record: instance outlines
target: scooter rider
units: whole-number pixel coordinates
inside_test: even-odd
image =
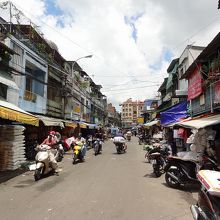
[[[101,142],[102,143],[103,139],[103,135],[101,131],[102,130],[98,131],[95,135],[95,139],[99,139]],[[102,145],[101,143],[100,146],[100,151],[102,151]]]
[[[41,145],[45,144],[46,145],[50,146],[52,149],[57,143],[57,138],[55,136],[56,132],[55,134],[55,131],[50,131],[48,137],[43,141]],[[50,149],[49,154],[49,158],[51,165],[51,166],[55,171],[56,173],[57,171],[57,166],[58,168],[57,161],[55,159],[55,157],[53,153],[52,153]]]
[[[113,142],[116,146],[117,143],[123,144],[124,148],[125,151],[127,149],[127,145],[125,143],[126,139],[122,133],[120,133],[116,134],[117,135],[113,138]]]
[[[86,140],[83,138],[81,133],[79,133],[77,139],[76,137],[75,143],[80,142],[82,143],[81,150],[81,151],[83,158],[86,154]]]

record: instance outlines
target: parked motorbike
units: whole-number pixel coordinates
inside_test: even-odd
[[[34,174],[34,178],[36,182],[44,176],[50,173],[54,173],[55,171],[55,166],[53,169],[50,159],[50,154],[52,153],[51,151],[51,147],[47,145],[39,145],[34,149],[39,152],[35,155],[35,164],[30,165],[29,169],[35,171]]]
[[[153,171],[156,177],[160,177],[161,175],[164,171],[165,166],[167,162],[167,157],[170,153],[170,150],[168,146],[163,146],[162,148],[160,147],[155,148],[150,151],[149,153],[149,157],[150,163],[151,163],[153,167]]]
[[[142,143],[145,144],[149,144],[150,142],[150,140],[149,136],[143,136],[142,134],[138,136],[138,142],[140,146]]]
[[[190,208],[194,219],[197,220],[219,220],[220,218],[220,197],[216,196],[217,195],[212,195],[208,192],[207,188],[209,188],[209,187],[205,181],[199,178],[201,185],[200,192],[199,190],[198,197],[198,201],[196,205],[192,205]]]
[[[94,141],[94,152],[95,156],[101,153],[102,147],[102,140],[98,138]]]
[[[127,147],[125,143],[114,143],[116,147],[116,150],[118,154],[125,153],[127,148]]]
[[[173,188],[177,188],[181,186],[185,186],[187,184],[198,184],[199,182],[196,175],[199,170],[204,169],[208,169],[215,170],[217,169],[217,165],[215,161],[209,157],[203,155],[201,163],[200,161],[200,163],[194,160],[190,160],[184,159],[177,157],[170,157],[168,158],[168,162],[164,170],[165,170],[165,178],[167,185]]]
[[[199,183],[198,179],[197,179],[196,175],[198,168],[198,164],[196,161],[184,159],[177,157],[169,157],[168,160],[168,162],[164,170],[165,170],[165,178],[167,185],[173,188],[177,188],[181,186],[182,185]]]
[[[146,150],[145,156],[146,162],[149,162],[150,164],[150,156],[149,152],[155,148],[151,145],[148,145],[144,147],[144,150]]]

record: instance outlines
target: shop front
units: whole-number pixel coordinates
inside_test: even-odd
[[[35,116],[23,110],[12,104],[5,101],[0,100],[0,116],[1,120],[0,125],[0,140],[1,138],[0,147],[0,171],[16,170],[20,165],[26,161],[25,146],[25,125],[33,126],[35,127],[39,126],[39,119]]]

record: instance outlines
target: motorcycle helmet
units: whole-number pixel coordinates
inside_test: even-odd
[[[55,131],[51,131],[50,130],[49,135],[53,135],[52,136],[56,134],[56,132]]]

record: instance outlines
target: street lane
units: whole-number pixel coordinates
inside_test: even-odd
[[[50,176],[35,183],[32,173],[28,172],[22,175],[8,181],[0,185],[0,219],[5,220],[29,220],[70,219],[91,220],[95,219],[100,220],[120,219],[124,220],[131,219],[147,219],[166,220],[179,219],[192,220],[189,205],[195,202],[190,192],[185,192],[168,188],[165,184],[164,177],[156,178],[152,174],[152,169],[151,165],[144,162],[144,152],[137,142],[137,139],[133,137],[131,142],[128,143],[128,150],[126,154],[117,155],[113,144],[110,140],[103,145],[103,155],[94,156],[92,150],[88,150],[85,162],[72,165],[72,158],[71,154],[65,155],[64,161],[60,165],[61,173],[57,176]]]

